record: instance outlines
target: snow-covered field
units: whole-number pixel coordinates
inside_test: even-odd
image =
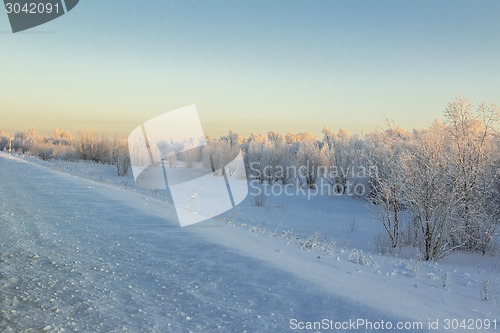
[[[249,197],[233,211],[205,222],[184,228],[179,227],[173,206],[163,191],[136,189],[132,177],[117,177],[113,166],[77,162],[43,161],[0,153],[0,332],[294,332],[314,321],[331,320],[329,328],[302,330],[309,332],[500,332],[500,256],[476,256],[468,254],[455,254],[437,262],[421,262],[410,251],[398,257],[378,255],[375,245],[375,236],[380,230],[376,207],[365,201],[349,197],[301,196],[275,196],[268,198],[265,206],[254,206]],[[360,326],[345,325],[357,320]],[[398,322],[408,328],[397,328]]]

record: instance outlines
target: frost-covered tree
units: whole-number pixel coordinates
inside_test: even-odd
[[[4,131],[0,131],[0,151],[7,150],[9,149],[10,144],[12,136],[8,133]]]
[[[236,133],[230,132],[228,136],[223,136],[217,139],[213,138],[207,138],[207,145],[203,147],[201,155],[202,154],[203,165],[205,168],[214,170],[216,175],[222,175],[222,168],[232,164],[230,164],[237,156],[240,152],[240,141],[239,137]],[[232,175],[235,169],[227,169],[229,175]]]
[[[269,170],[266,176],[270,182],[278,182],[284,185],[294,182],[296,175],[293,171],[293,168],[296,158],[291,151],[289,146],[283,141],[279,140],[269,141],[265,144],[264,149],[267,155],[267,159],[269,166]]]
[[[77,138],[74,141],[75,148],[79,154],[79,157],[83,160],[88,160],[100,163],[107,163],[111,162],[112,156],[112,147],[109,141],[105,136],[101,135],[102,136],[97,135],[95,131],[87,129],[88,130],[79,131]]]
[[[404,176],[401,164],[401,157],[404,152],[408,150],[408,146],[410,139],[410,133],[400,128],[390,128],[384,132],[378,132],[372,133],[367,136],[367,162],[366,167],[370,178],[371,192],[371,198],[381,208],[381,218],[382,224],[389,238],[391,248],[395,249],[399,245],[400,237],[400,211],[404,205],[404,201],[402,189],[402,183]]]
[[[113,142],[112,149],[112,157],[111,162],[116,166],[117,176],[126,176],[131,167],[131,163],[129,155],[128,143],[126,139],[120,139],[115,137]]]
[[[69,145],[71,144],[73,140],[73,136],[71,132],[66,130],[59,129],[55,129],[49,139],[54,145]]]
[[[222,141],[227,142],[229,143],[231,147],[238,147],[243,143],[245,142],[245,138],[241,135],[233,131],[234,130],[229,130],[229,132],[227,136],[223,136],[218,140]]]
[[[359,167],[360,157],[355,155],[360,151],[356,151],[354,143],[357,142],[357,138],[352,138],[346,130],[342,129],[335,133],[327,128],[323,128],[323,145],[325,153],[327,157],[327,164],[329,171],[325,178],[331,185],[335,187],[338,193],[346,194],[350,180],[354,180],[352,175],[356,173],[356,168]]]
[[[407,150],[401,157],[401,164],[402,176],[401,181],[403,188],[402,197],[412,216],[413,222],[417,228],[418,243],[422,246],[425,260],[436,260],[445,256],[462,245],[453,241],[460,232],[461,226],[453,221],[456,215],[454,210],[459,199],[456,181],[450,175],[450,164],[446,144],[447,139],[445,126],[436,121],[433,126],[427,130],[414,132],[411,149]]]
[[[459,242],[465,241],[465,248],[470,251],[479,251],[485,253],[491,244],[496,223],[494,216],[488,209],[488,197],[495,189],[495,173],[492,167],[495,163],[494,126],[500,114],[498,106],[481,103],[475,108],[470,100],[459,96],[454,101],[449,103],[446,109],[445,114],[448,131],[452,162],[452,176],[459,189],[459,200],[455,209],[457,222],[463,225],[462,233],[459,238]]]
[[[310,137],[310,139],[300,141],[299,150],[297,151],[296,164],[298,175],[308,188],[312,189],[316,188],[316,183],[319,177],[323,177],[327,169],[327,157],[325,151],[322,147],[321,142],[313,139],[315,137]]]
[[[285,136],[275,131],[269,131],[267,134],[267,141],[275,145],[284,144],[285,142]]]
[[[252,136],[246,144],[246,159],[245,159],[247,167],[247,175],[252,179],[258,180],[259,183],[263,183],[266,181],[265,172],[265,166],[268,162],[266,152],[265,154],[264,148],[265,142],[260,142],[252,139]]]
[[[247,148],[247,161],[251,163],[250,173],[254,179],[257,178],[261,183],[266,182],[270,184],[278,182],[284,185],[294,181],[294,175],[290,168],[294,166],[294,157],[290,149],[290,145],[285,142],[285,137],[277,132],[268,132],[267,138],[251,136],[246,144]]]
[[[63,130],[55,129],[51,136],[43,137],[42,139],[38,139],[35,143],[31,145],[30,149],[30,153],[37,156],[42,159],[46,160],[54,158],[58,159],[71,160],[75,159],[75,147],[71,146],[73,138],[71,132]]]
[[[42,136],[33,128],[20,132],[15,132],[13,140],[13,149],[20,151],[24,153],[29,152],[32,147],[39,143],[43,141]]]
[[[202,157],[201,149],[197,147],[198,148],[190,148],[193,146],[190,144],[185,147],[185,149],[183,152],[179,154],[181,158],[184,162],[187,168],[191,168],[195,167],[197,163],[201,161]],[[172,160],[168,161],[171,165],[172,161]]]
[[[493,217],[493,222],[497,228],[500,227],[500,132],[496,131],[494,135],[494,142],[492,154],[493,160],[488,173],[492,180],[492,184],[490,193],[488,193],[486,200],[487,204],[486,208],[488,213]]]

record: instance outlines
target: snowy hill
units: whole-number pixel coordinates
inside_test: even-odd
[[[292,331],[357,332],[409,332],[446,331],[446,323],[457,328],[452,332],[467,332],[474,326],[476,332],[500,332],[500,256],[453,255],[439,262],[421,262],[408,253],[398,258],[378,254],[374,244],[379,227],[376,208],[364,201],[348,197],[271,197],[264,206],[256,206],[248,199],[234,211],[205,222],[185,228],[178,227],[174,208],[162,192],[142,190],[135,187],[132,178],[115,177],[111,166],[89,163],[45,162],[0,154],[0,332],[288,332]],[[438,330],[428,326],[438,320]]]

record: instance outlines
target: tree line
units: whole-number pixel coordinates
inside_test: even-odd
[[[44,160],[56,159],[70,161],[83,160],[106,164],[112,164],[116,166],[118,175],[125,176],[130,168],[130,160],[128,156],[127,140],[116,137],[111,139],[90,129],[79,131],[75,137],[70,131],[58,129],[54,130],[52,134],[48,136],[41,136],[33,127],[24,131],[17,132],[13,135],[0,130],[0,151],[8,151],[19,154],[29,154]]]
[[[231,161],[241,150],[244,154],[248,178],[258,183],[276,186],[295,186],[311,190],[319,186],[328,186],[338,195],[356,195],[375,203],[380,210],[380,220],[385,231],[380,243],[384,249],[394,251],[404,246],[418,247],[424,260],[437,260],[455,251],[486,253],[496,246],[500,221],[500,135],[496,127],[500,112],[498,106],[481,103],[475,106],[469,99],[460,96],[446,106],[442,120],[436,120],[429,128],[410,131],[389,124],[387,129],[360,135],[351,135],[344,130],[333,131],[324,127],[321,138],[307,132],[283,134],[271,131],[264,135],[255,133],[245,137],[232,131],[221,137],[206,137],[207,146],[170,156],[166,160],[168,166],[201,167],[219,169]],[[23,153],[30,153],[44,159],[90,160],[95,162],[115,164],[119,175],[127,175],[130,165],[126,140],[115,139],[111,140],[90,130],[79,132],[75,137],[68,131],[56,130],[51,136],[42,137],[33,129],[13,134],[12,150]],[[0,131],[0,150],[8,149],[11,136]],[[352,193],[347,189],[355,187],[366,189]]]

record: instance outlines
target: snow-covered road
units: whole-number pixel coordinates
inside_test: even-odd
[[[290,332],[289,320],[293,318],[310,321],[323,319],[346,320],[360,317],[372,320],[389,319],[375,308],[367,308],[325,291],[319,285],[277,268],[265,261],[216,243],[213,238],[203,236],[203,228],[222,237],[231,237],[230,226],[207,222],[196,228],[180,228],[173,217],[174,210],[164,202],[147,198],[140,194],[57,172],[20,160],[0,155],[0,332],[77,332]]]

